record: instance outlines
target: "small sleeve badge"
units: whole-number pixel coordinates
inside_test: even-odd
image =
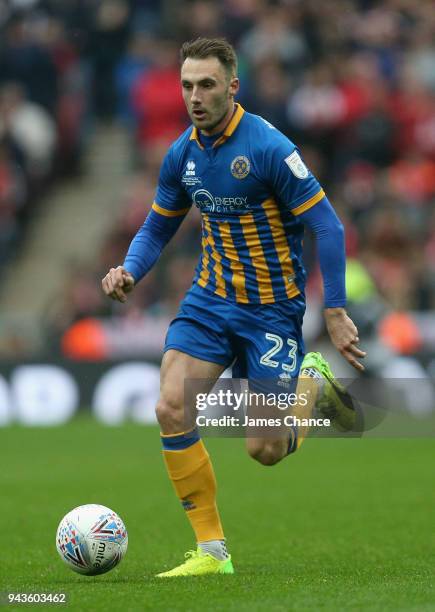
[[[309,175],[309,171],[307,167],[302,160],[298,152],[294,151],[292,154],[285,158],[285,162],[288,166],[293,174],[300,179],[306,179]]]

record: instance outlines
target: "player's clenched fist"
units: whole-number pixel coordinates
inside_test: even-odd
[[[127,300],[127,294],[133,290],[135,281],[132,275],[122,266],[118,266],[117,268],[111,268],[104,278],[102,280],[102,288],[105,294],[115,300],[117,300],[123,303]]]

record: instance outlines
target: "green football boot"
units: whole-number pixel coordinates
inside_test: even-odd
[[[319,352],[311,352],[306,354],[301,366],[300,373],[310,376],[316,373],[321,375],[324,382],[316,402],[316,407],[323,417],[329,418],[338,431],[349,431],[354,429],[357,415],[354,403],[350,395],[345,388],[334,376],[328,363]],[[315,369],[315,373],[309,371]]]
[[[218,560],[208,553],[204,553],[199,547],[196,551],[192,550],[185,553],[185,562],[171,570],[157,574],[157,577],[162,578],[194,576],[214,574],[234,574],[234,568],[230,557],[224,560]]]

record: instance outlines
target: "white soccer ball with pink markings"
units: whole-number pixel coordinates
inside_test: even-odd
[[[106,573],[119,564],[126,552],[128,544],[128,537],[125,525],[119,516],[111,509],[102,505],[94,504],[86,504],[73,509],[62,519],[57,530],[56,539],[56,547],[59,554],[68,567],[78,573],[90,576]]]

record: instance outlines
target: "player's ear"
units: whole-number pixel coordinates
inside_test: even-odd
[[[240,84],[239,79],[236,77],[231,77],[230,83],[229,86],[229,95],[233,97],[238,93]]]

